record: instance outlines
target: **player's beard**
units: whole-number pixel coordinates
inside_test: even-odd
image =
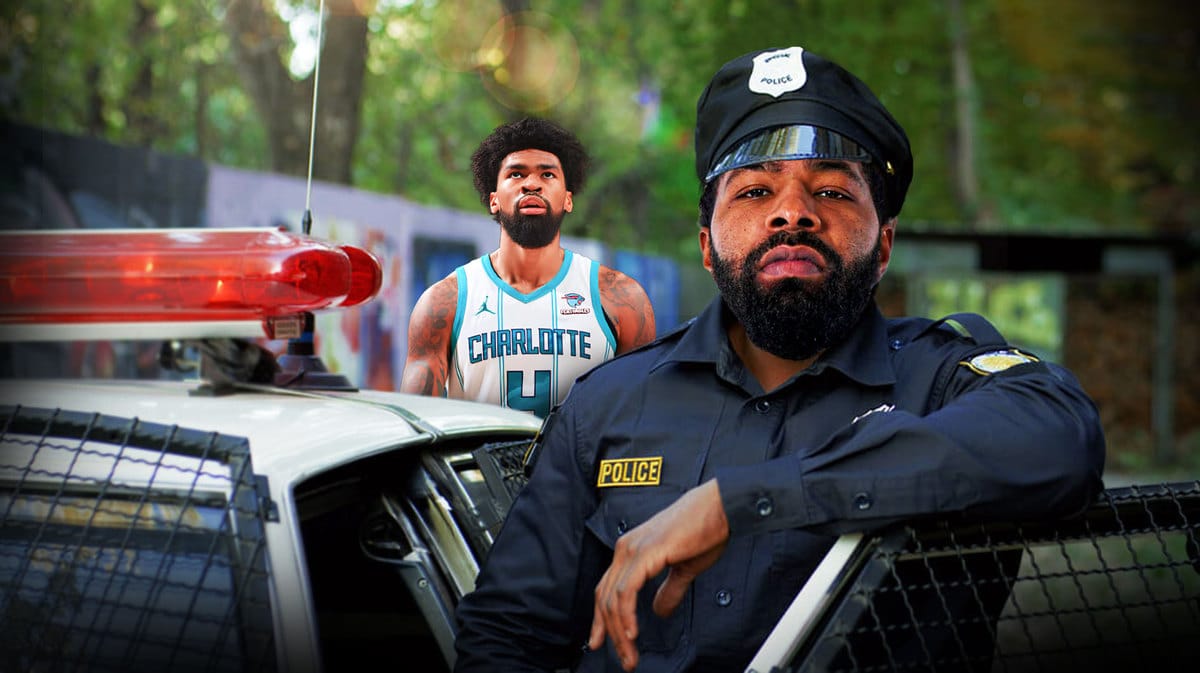
[[[494,217],[515,243],[522,248],[533,249],[545,247],[551,243],[560,230],[566,211],[554,212],[547,202],[545,214],[536,215],[523,215],[516,209],[510,214],[500,209],[495,213]]]
[[[792,233],[779,232],[749,253],[740,266],[721,258],[708,237],[714,279],[725,303],[744,327],[750,341],[757,347],[779,357],[794,360],[806,360],[844,339],[856,325],[874,293],[878,263],[881,251],[879,241],[869,254],[846,265],[840,256],[820,239],[806,231]],[[827,263],[827,274],[823,280],[781,279],[763,287],[756,280],[758,263],[765,254],[779,245],[805,245],[820,253]]]

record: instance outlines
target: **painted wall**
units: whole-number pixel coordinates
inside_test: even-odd
[[[359,386],[390,391],[398,387],[405,359],[409,313],[423,291],[464,263],[493,250],[498,244],[498,226],[489,215],[418,205],[399,197],[372,193],[337,185],[314,183],[311,193],[312,236],[332,242],[359,246],[374,253],[384,265],[383,288],[376,299],[363,307],[317,313],[316,346],[327,368],[344,374]],[[283,227],[299,232],[307,191],[303,179],[210,165],[207,175],[207,227]],[[651,299],[661,331],[676,324],[679,317],[679,272],[673,260],[626,251],[614,251],[593,240],[563,237],[564,246],[627,273],[642,283]],[[268,344],[274,350],[283,351],[285,342]]]

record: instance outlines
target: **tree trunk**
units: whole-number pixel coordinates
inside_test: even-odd
[[[209,69],[202,61],[195,66],[196,98],[193,110],[193,122],[195,129],[195,154],[202,159],[207,159],[209,150],[207,114],[209,99],[208,77]]]
[[[152,102],[154,91],[154,81],[151,56],[147,55],[150,51],[147,46],[151,41],[157,29],[156,12],[142,0],[135,4],[135,20],[130,32],[130,52],[142,59],[123,104],[129,136],[139,144],[147,147],[151,146],[160,134],[161,124],[152,110]]]
[[[83,84],[86,92],[86,108],[84,114],[84,128],[87,135],[94,137],[104,137],[106,132],[105,109],[105,100],[100,89],[101,71],[99,64],[93,62],[86,67]]]
[[[964,214],[971,228],[976,230],[980,224],[979,184],[976,171],[974,98],[976,94],[971,69],[966,24],[960,0],[948,0],[949,25],[955,109],[955,133],[951,144],[953,185],[960,212]]]
[[[314,80],[319,77],[315,146],[313,152],[313,178],[350,185],[354,149],[359,131],[361,103],[367,48],[367,17],[373,3],[350,0],[328,0],[320,56],[320,71],[299,80],[293,79],[284,60],[285,48],[291,44],[287,28],[268,0],[229,0],[224,24],[231,38],[241,78],[263,121],[268,140],[271,170],[301,176],[307,175]]]

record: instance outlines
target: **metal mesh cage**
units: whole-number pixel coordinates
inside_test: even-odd
[[[907,526],[872,540],[853,580],[841,587],[830,611],[792,659],[787,671],[1090,671],[1200,670],[1200,482],[1109,490],[1080,518],[1035,524],[955,526],[944,523]]]
[[[264,482],[252,474],[247,439],[94,414],[0,406],[0,634],[0,669],[12,671],[258,671],[275,669],[275,646],[269,597],[267,553],[262,522],[270,510]]]
[[[511,504],[528,480],[525,471],[525,456],[530,447],[531,440],[527,438],[517,440],[488,443],[473,452],[481,470],[489,483],[502,484],[507,497],[507,504]]]

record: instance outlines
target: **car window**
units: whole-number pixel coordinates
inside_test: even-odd
[[[361,661],[390,661],[402,653],[405,670],[450,671],[454,658],[454,610],[459,599],[473,588],[475,576],[511,500],[504,483],[486,480],[494,466],[482,466],[496,446],[527,446],[531,438],[499,434],[485,434],[469,437],[443,438],[429,446],[406,447],[360,460],[308,479],[294,489],[324,671],[351,670]]]

